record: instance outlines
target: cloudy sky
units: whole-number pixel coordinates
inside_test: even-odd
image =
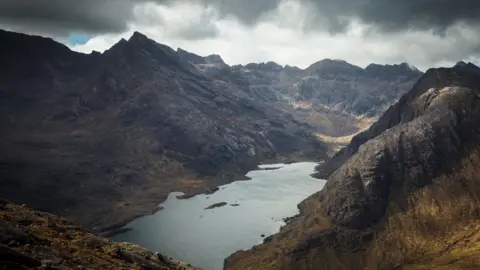
[[[128,38],[136,30],[161,43],[166,44],[175,49],[179,47],[201,55],[220,54],[228,64],[240,64],[269,61],[303,67],[325,58],[342,59],[360,66],[365,66],[372,62],[381,64],[407,62],[422,69],[430,67],[451,65],[459,60],[471,61],[480,64],[480,1],[476,0],[0,0],[0,28],[51,37],[80,52],[102,51],[110,47],[121,38]]]

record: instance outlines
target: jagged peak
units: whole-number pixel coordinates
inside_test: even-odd
[[[310,65],[306,70],[321,70],[333,68],[339,68],[359,71],[363,69],[359,67],[348,62],[344,60],[338,59],[331,59],[327,58],[314,63],[314,64]]]
[[[212,54],[207,56],[206,55],[205,59],[208,64],[219,64],[223,65],[226,64],[220,55],[216,54]]]
[[[479,74],[480,74],[480,67],[479,67],[471,62],[458,61],[452,68],[456,70],[466,71],[469,72],[473,72]]]
[[[128,40],[127,43],[130,44],[138,45],[155,44],[159,44],[153,40],[149,38],[145,35],[137,31],[136,30]]]
[[[324,65],[335,64],[346,65],[353,66],[353,65],[344,60],[339,59],[335,59],[325,58],[327,59],[323,59],[312,64],[310,67]]]
[[[133,52],[137,53],[135,58],[139,61],[141,55],[143,60],[147,60],[147,62],[153,63],[154,60],[159,64],[179,64],[181,61],[179,54],[174,50],[168,46],[157,42],[149,38],[145,35],[141,33],[136,31],[127,41],[123,38],[109,49],[103,54],[116,58],[119,54],[123,54],[126,52]]]
[[[296,66],[292,66],[287,64],[287,65],[284,66],[284,68],[291,69],[300,69],[300,68]]]
[[[203,57],[194,53],[185,50],[181,48],[177,48],[177,53],[184,61],[191,62],[194,64],[208,64],[225,65],[225,63],[219,54],[212,54],[205,57]]]
[[[90,53],[90,55],[95,56],[100,56],[103,54],[95,50],[91,50],[93,51]]]
[[[464,61],[459,61],[452,67],[465,67],[480,68],[480,67],[479,67],[473,63],[472,62],[468,62],[468,63]]]
[[[206,62],[204,58],[204,57],[198,55],[185,50],[180,48],[177,48],[177,51],[176,51],[181,60],[186,62],[190,62],[190,63],[195,65],[200,64],[205,64]]]
[[[413,74],[413,73],[417,74],[421,74],[424,72],[422,72],[414,66],[407,63],[407,62],[403,62],[399,64],[383,64],[385,65],[380,64],[372,63],[368,65],[365,69],[365,71],[372,73],[385,72],[391,73],[392,72],[396,74],[397,73]]]
[[[194,54],[190,52],[183,49],[179,47],[176,49],[177,54],[178,53],[190,54]]]
[[[132,40],[148,40],[149,38],[145,35],[137,31],[135,31],[130,38],[129,41]]]
[[[406,62],[404,62],[399,65],[407,68],[413,71],[421,72],[418,68]]]

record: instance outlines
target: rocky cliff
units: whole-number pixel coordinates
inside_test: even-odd
[[[165,270],[200,270],[183,263],[171,260],[158,253],[154,253],[135,245],[127,243],[115,243],[93,234],[89,231],[76,226],[57,216],[43,212],[37,211],[0,199],[0,269],[50,269],[54,270],[67,269],[123,269],[128,270],[132,269]]]
[[[315,160],[325,158],[326,145],[312,135],[308,126],[295,120],[292,115],[266,103],[252,98],[241,82],[216,80],[206,75],[181,54],[164,45],[158,44],[137,32],[128,40],[122,40],[103,53],[80,54],[50,39],[0,31],[0,74],[0,149],[0,196],[71,218],[80,224],[98,229],[124,222],[137,216],[151,213],[171,191],[182,191],[188,194],[204,192],[220,184],[237,179],[261,162],[271,162],[285,160]],[[219,64],[218,56],[209,56],[205,63]]]
[[[302,214],[266,243],[246,252],[238,252],[226,260],[226,269],[438,269],[477,269],[480,264],[480,244],[478,232],[480,225],[480,188],[480,178],[476,172],[480,158],[480,69],[472,64],[460,63],[452,68],[431,69],[394,105],[369,129],[353,138],[352,142],[332,159],[319,169],[322,175],[329,175],[328,181],[323,190],[313,195],[299,205]]]

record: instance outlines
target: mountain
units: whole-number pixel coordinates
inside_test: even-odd
[[[406,90],[421,73],[405,64],[390,66],[376,66],[363,69],[339,60],[323,60],[304,70],[271,62],[234,66],[227,65],[219,55],[199,56],[181,49],[174,50],[136,32],[127,40],[123,39],[103,53],[82,54],[50,39],[4,31],[0,31],[0,56],[2,60],[0,86],[0,196],[69,218],[81,225],[100,231],[120,225],[140,215],[150,214],[171,191],[183,191],[187,196],[212,190],[217,186],[239,178],[262,162],[321,160],[334,152],[328,137],[343,137],[342,143],[349,141],[350,137],[369,126],[378,113]],[[372,105],[370,110],[361,109],[359,103]],[[375,88],[377,82],[385,87]]]
[[[354,137],[350,144],[329,161],[319,167],[319,176],[329,176],[326,186],[322,190],[308,198],[299,205],[301,214],[264,243],[248,251],[239,251],[227,259],[225,269],[477,269],[480,264],[480,192],[478,188],[480,181],[477,171],[480,158],[480,69],[472,64],[463,64],[450,68],[429,69],[415,84],[411,90],[392,106],[367,130]]]
[[[122,269],[175,270],[179,269],[186,270],[200,270],[186,264],[169,259],[158,253],[154,253],[150,251],[128,243],[115,243],[93,234],[87,230],[81,228],[55,215],[34,210],[0,199],[0,269]]]
[[[375,119],[412,87],[414,83],[423,73],[405,63],[398,65],[383,65],[371,64],[364,69],[350,64],[345,61],[325,59],[315,63],[303,70],[296,67],[282,66],[274,62],[260,63],[254,63],[229,67],[225,65],[213,65],[197,64],[198,68],[208,76],[224,81],[235,81],[248,87],[249,95],[253,98],[264,101],[292,114],[296,120],[308,124],[313,127],[316,133],[323,136],[336,137],[349,136],[357,133],[369,126],[369,119]]]
[[[191,63],[196,59],[184,61],[185,53],[179,53],[164,45],[158,44],[137,32],[128,40],[123,39],[103,53],[82,54],[72,51],[65,46],[50,39],[0,31],[0,59],[2,59],[0,83],[0,197],[70,218],[77,223],[100,231],[107,227],[119,225],[140,215],[151,214],[170,192],[182,191],[189,195],[208,191],[219,185],[239,178],[262,162],[275,162],[285,160],[318,160],[326,157],[326,145],[312,135],[310,127],[294,119],[292,115],[266,103],[250,97],[244,85],[234,81],[219,81],[207,76]],[[222,64],[216,55],[207,58],[213,65]]]

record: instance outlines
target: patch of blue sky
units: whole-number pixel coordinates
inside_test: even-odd
[[[80,33],[71,33],[68,37],[68,39],[72,46],[73,45],[81,45],[87,43],[90,38],[88,35]]]

